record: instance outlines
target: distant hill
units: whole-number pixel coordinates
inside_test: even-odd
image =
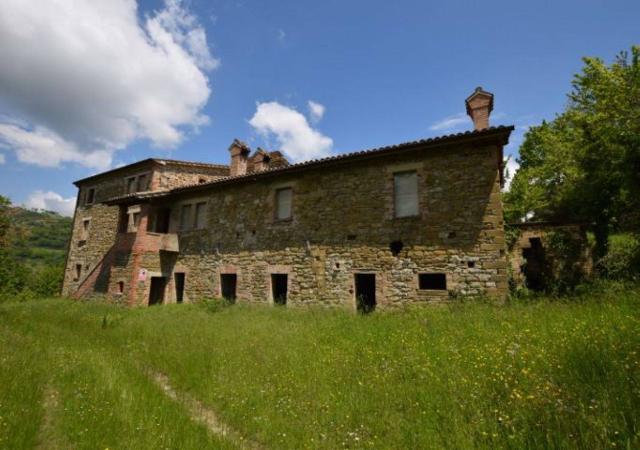
[[[72,224],[72,219],[51,211],[37,210],[31,210],[16,206],[12,206],[8,211],[13,223],[19,230],[19,237],[12,247],[12,252],[18,260],[27,264],[38,265],[59,265],[64,264],[65,257]]]

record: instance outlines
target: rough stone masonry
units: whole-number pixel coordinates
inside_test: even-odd
[[[252,150],[238,139],[230,145],[230,165],[221,165],[160,159],[148,159],[74,182],[79,190],[62,294],[78,298],[103,296],[132,305],[197,301],[221,296],[237,302],[295,305],[318,304],[347,307],[365,311],[414,303],[443,302],[459,296],[487,295],[501,299],[507,292],[507,265],[500,186],[503,182],[503,151],[513,127],[488,127],[494,96],[478,87],[466,101],[467,111],[474,123],[474,131],[415,141],[290,165],[280,151]]]

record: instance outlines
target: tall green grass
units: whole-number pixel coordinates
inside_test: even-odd
[[[27,448],[45,436],[61,448],[219,448],[238,444],[211,435],[189,419],[187,412],[164,395],[150,380],[149,373],[165,373],[175,388],[203,402],[238,432],[270,448],[638,448],[640,444],[640,311],[640,289],[611,284],[573,299],[543,299],[500,306],[473,302],[363,316],[337,311],[235,306],[221,309],[198,305],[172,305],[132,310],[60,300],[0,305],[1,370],[0,375],[0,447]],[[58,406],[52,413],[42,399],[54,387],[58,395]]]

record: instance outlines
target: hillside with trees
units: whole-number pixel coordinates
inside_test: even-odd
[[[35,211],[12,205],[8,199],[0,195],[0,299],[21,296],[28,298],[35,295],[48,296],[57,294],[60,289],[68,241],[70,234],[72,219],[50,211]]]

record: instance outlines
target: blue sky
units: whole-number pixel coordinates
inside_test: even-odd
[[[0,56],[19,68],[11,72],[4,63],[0,69],[0,156],[0,193],[20,203],[69,211],[76,191],[72,181],[104,169],[152,156],[222,163],[228,162],[227,148],[235,137],[273,150],[284,147],[297,159],[345,152],[470,129],[472,123],[464,117],[464,99],[478,85],[496,94],[491,123],[517,125],[508,153],[515,154],[525,128],[551,118],[564,107],[573,74],[580,70],[582,56],[599,56],[610,62],[617,52],[639,43],[640,1],[446,1],[223,1],[142,1],[137,4],[136,21],[121,13],[136,3],[132,0],[118,0],[96,13],[91,5],[59,12],[59,8],[48,11],[37,1],[6,0],[8,13],[0,22]],[[91,30],[66,26],[64,34],[47,29],[26,38],[15,31],[20,27],[46,28],[47,20],[91,24]],[[27,46],[40,42],[52,42],[40,55]],[[148,59],[133,82],[131,67]],[[325,107],[317,109],[315,117],[310,111],[309,100]],[[111,27],[127,28],[121,37]],[[167,36],[176,46],[166,46]],[[111,13],[117,20],[103,20]],[[176,57],[175,48],[186,49]]]

